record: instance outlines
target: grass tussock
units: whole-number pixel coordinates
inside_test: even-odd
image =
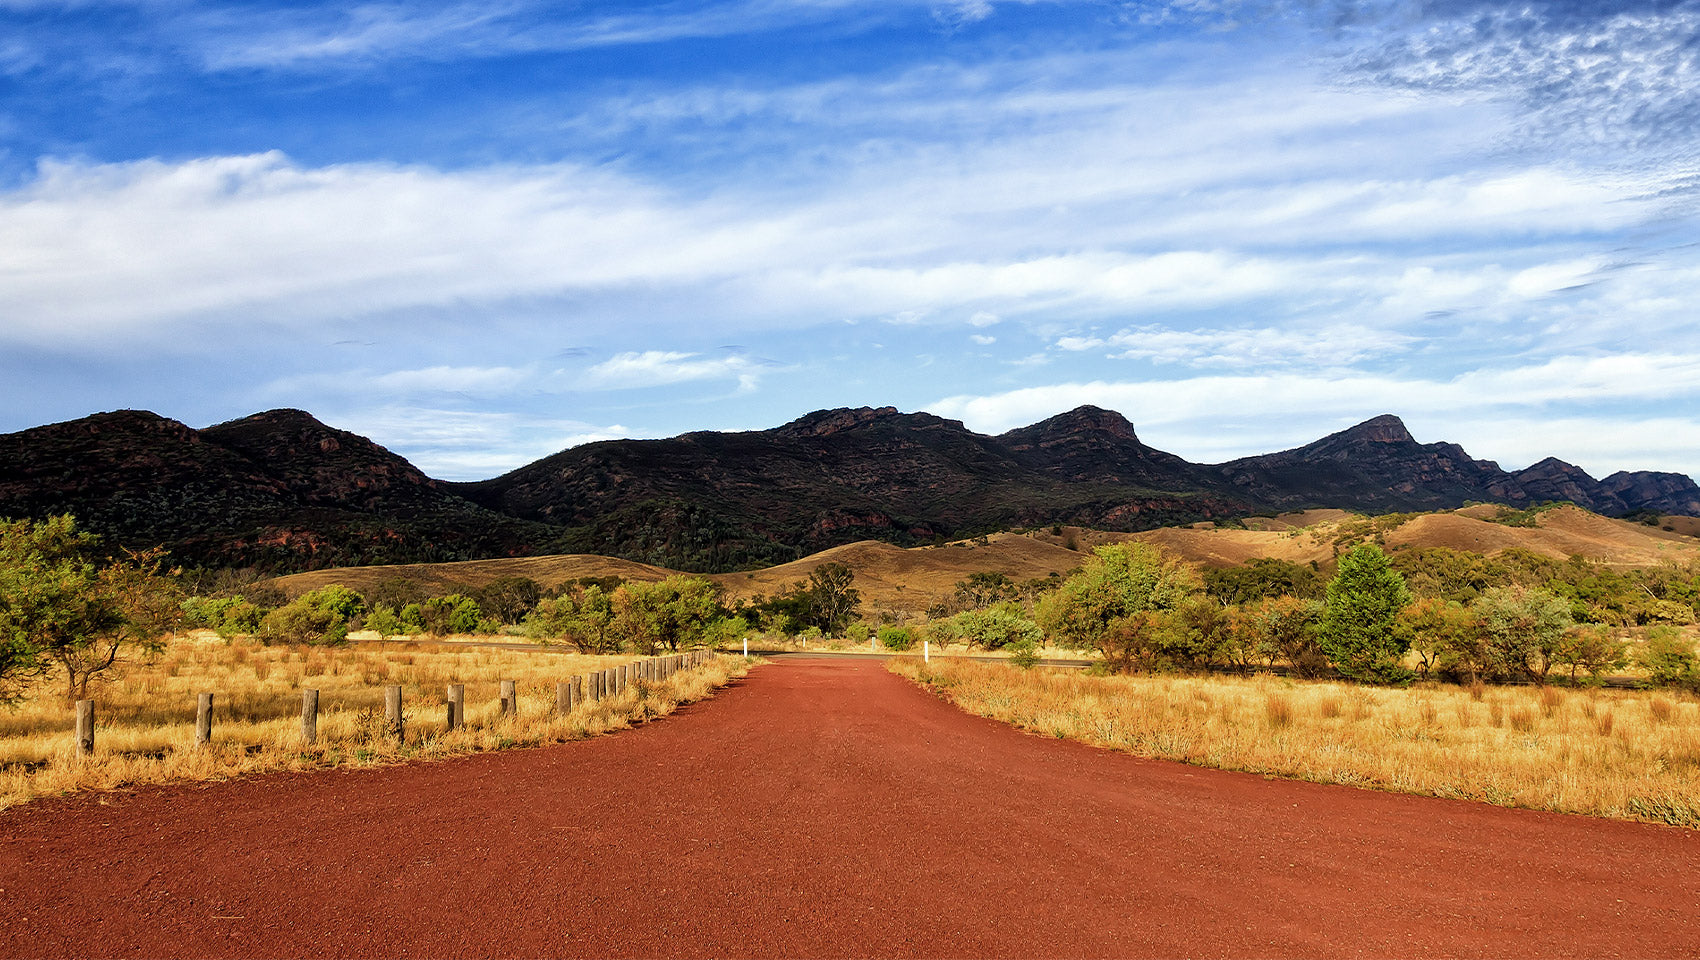
[[[0,809],[40,796],[151,783],[220,779],[261,771],[300,770],[445,758],[489,750],[586,738],[663,716],[747,673],[750,660],[723,656],[659,682],[634,683],[618,696],[579,704],[565,716],[556,716],[555,682],[634,661],[630,656],[602,657],[478,648],[350,647],[333,649],[178,639],[151,663],[130,665],[122,677],[91,691],[96,702],[96,747],[89,757],[75,754],[73,707],[51,689],[13,709],[0,709]],[[201,749],[194,744],[195,703],[202,691],[215,694],[213,743]],[[386,731],[383,686],[403,687],[405,740],[397,742]],[[302,743],[300,714],[304,687],[321,691],[317,744]],[[451,683],[465,684],[465,728],[447,730],[446,688]],[[518,717],[502,717],[499,695],[501,680],[517,682]]]
[[[1050,668],[1023,671],[985,662],[890,660],[890,669],[940,693],[963,709],[1043,735],[1077,740],[1144,756],[1224,769],[1560,812],[1656,821],[1700,829],[1700,702],[1632,691],[1433,686],[1416,689],[1388,689],[1270,677],[1098,676]]]

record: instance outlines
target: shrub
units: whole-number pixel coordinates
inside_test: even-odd
[[[1007,644],[1005,648],[1010,653],[1009,662],[1020,669],[1031,669],[1039,663],[1038,643],[1031,639],[1019,639]]]
[[[936,632],[940,645],[944,646],[950,639],[959,639],[969,647],[977,646],[989,650],[1001,649],[1011,644],[1024,641],[1032,643],[1036,648],[1044,633],[1037,623],[1027,617],[1018,604],[1002,602],[985,609],[969,610],[958,614],[941,625],[949,628]]]
[[[845,634],[847,639],[856,644],[866,644],[873,634],[872,628],[864,621],[857,621],[850,624],[846,629]]]
[[[1312,679],[1327,672],[1328,660],[1317,641],[1316,628],[1323,606],[1320,601],[1285,596],[1264,600],[1241,610],[1239,618],[1239,628],[1244,642],[1271,663],[1286,663],[1296,676]]]
[[[314,606],[304,596],[268,613],[263,619],[256,635],[262,643],[317,644],[339,644],[347,640],[348,622],[331,611]]]
[[[1568,607],[1560,598],[1545,589],[1514,586],[1488,588],[1470,607],[1479,622],[1495,674],[1508,679],[1529,679],[1544,682],[1553,664],[1563,635],[1573,624]]]
[[[423,631],[433,636],[476,633],[482,618],[478,603],[469,596],[457,593],[428,599],[418,606],[418,614],[422,622]]]
[[[1697,660],[1693,642],[1684,639],[1676,628],[1665,626],[1650,628],[1640,655],[1641,664],[1648,674],[1649,682],[1657,686],[1684,687],[1693,688],[1700,687],[1700,665]]]
[[[886,626],[880,628],[877,635],[879,644],[886,649],[898,652],[906,651],[912,648],[915,642],[914,632],[910,628],[894,626]]]
[[[611,625],[612,634],[629,642],[638,653],[649,655],[661,648],[676,650],[697,645],[703,641],[707,628],[720,614],[721,587],[701,577],[674,576],[652,583],[626,583],[615,590],[612,597],[614,619]]]

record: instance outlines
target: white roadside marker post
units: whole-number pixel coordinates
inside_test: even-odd
[[[930,641],[923,641],[923,649],[924,663],[930,663]]]

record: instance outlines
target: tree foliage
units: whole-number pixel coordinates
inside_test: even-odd
[[[640,654],[650,655],[661,649],[677,650],[694,646],[704,641],[711,623],[721,615],[722,587],[700,577],[674,576],[652,583],[626,583],[615,591],[612,597],[613,615],[611,630]]]
[[[615,652],[619,646],[619,639],[611,629],[614,619],[613,596],[597,584],[574,584],[556,597],[538,601],[533,613],[525,619],[528,634],[537,638],[558,638],[573,644],[581,652],[589,654],[603,654]]]
[[[1044,631],[1061,645],[1075,649],[1100,649],[1107,659],[1128,667],[1140,659],[1139,654],[1126,652],[1122,639],[1141,639],[1157,625],[1145,622],[1147,613],[1175,609],[1201,589],[1200,579],[1191,567],[1164,557],[1154,546],[1135,542],[1100,546],[1082,568],[1036,604],[1035,618]]]
[[[1043,631],[1018,604],[1006,601],[984,609],[966,610],[940,623],[930,636],[940,642],[941,647],[954,639],[968,646],[991,650],[1003,649],[1013,644],[1029,642],[1036,646],[1043,638]]]
[[[86,698],[90,682],[120,665],[132,652],[157,650],[164,635],[182,619],[181,599],[173,584],[160,572],[162,551],[129,552],[114,560],[100,557],[97,538],[78,530],[74,518],[66,514],[39,521],[0,521],[0,698],[10,703],[24,694],[30,683],[56,667],[65,672],[67,699]]]
[[[1399,613],[1412,599],[1403,577],[1393,568],[1380,548],[1371,543],[1363,543],[1344,555],[1325,592],[1324,608],[1318,626],[1318,640],[1323,651],[1342,675],[1361,682],[1396,683],[1409,680],[1409,671],[1400,663],[1410,640],[1396,629]]]

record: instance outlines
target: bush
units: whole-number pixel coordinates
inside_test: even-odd
[[[407,629],[398,616],[393,608],[386,604],[376,604],[366,616],[363,623],[363,628],[376,632],[383,639],[407,633]]]
[[[1010,652],[1009,662],[1020,669],[1031,669],[1039,663],[1038,643],[1030,639],[1020,639],[1010,643],[1004,648]]]
[[[268,613],[263,619],[256,637],[263,643],[314,644],[339,644],[347,640],[348,622],[331,611],[314,606],[304,596]]]
[[[951,639],[959,639],[970,648],[977,646],[987,650],[996,650],[1017,642],[1028,641],[1036,647],[1043,638],[1043,632],[1037,623],[1027,617],[1018,604],[1002,602],[986,609],[970,610],[958,614],[941,625],[947,628],[938,632],[941,648]]]
[[[864,621],[857,621],[852,623],[846,628],[845,635],[848,640],[858,645],[867,643],[873,634],[872,628]]]
[[[1686,640],[1675,627],[1661,626],[1650,629],[1640,655],[1641,664],[1648,674],[1649,680],[1654,686],[1700,688],[1700,670],[1693,642]]]
[[[878,641],[881,646],[889,650],[900,652],[907,651],[912,648],[915,642],[915,637],[913,631],[906,627],[887,626],[879,628],[878,635]]]
[[[457,593],[429,599],[418,605],[418,613],[424,632],[434,636],[443,636],[474,633],[478,630],[482,616],[477,602],[469,596]]]

